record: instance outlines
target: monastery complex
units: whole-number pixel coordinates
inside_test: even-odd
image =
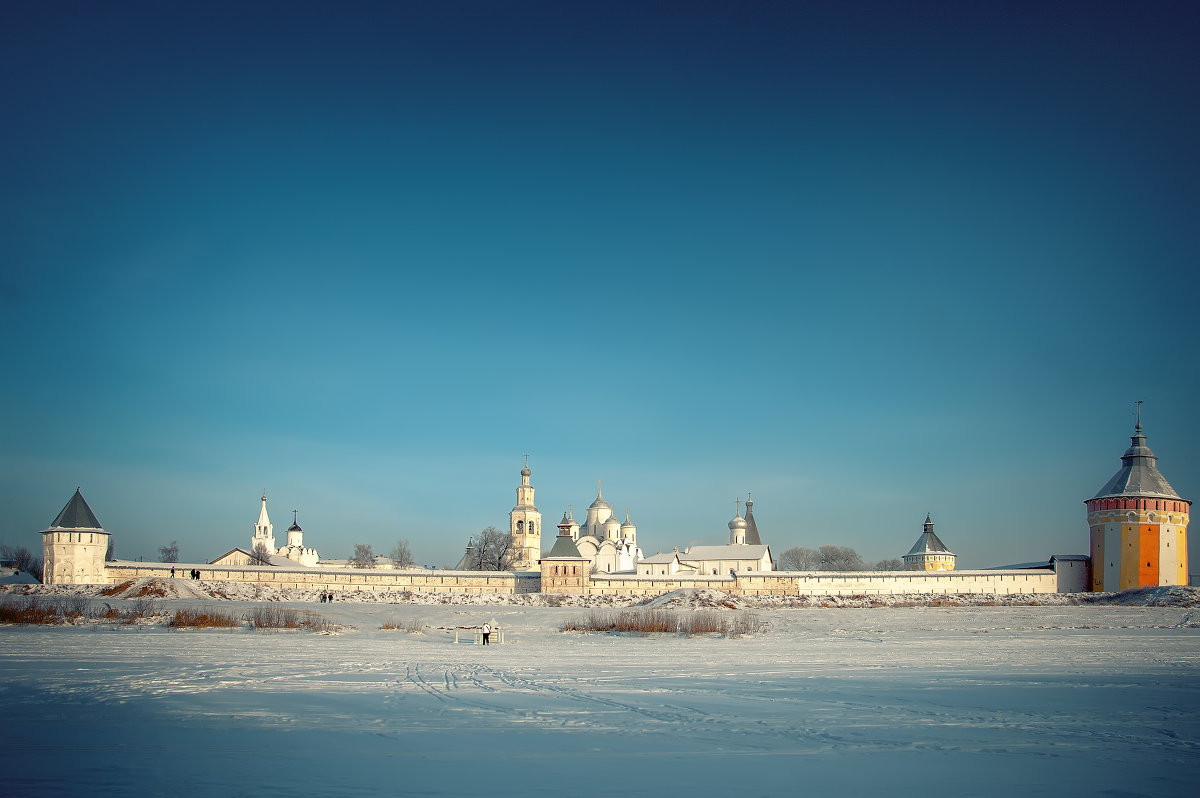
[[[47,529],[43,530],[44,580],[47,584],[111,584],[148,576],[174,576],[186,568],[207,579],[327,591],[395,591],[487,593],[557,593],[653,596],[687,587],[706,587],[743,595],[857,595],[919,593],[1025,593],[1111,591],[1148,586],[1188,584],[1187,529],[1191,501],[1181,498],[1159,471],[1141,428],[1140,411],[1130,446],[1121,457],[1121,469],[1085,504],[1090,536],[1090,555],[1053,556],[1047,561],[1006,568],[970,571],[955,570],[956,556],[934,532],[932,518],[927,514],[919,539],[903,557],[904,571],[781,571],[760,535],[750,498],[735,508],[727,544],[695,546],[644,557],[628,507],[621,522],[600,485],[581,522],[568,507],[548,550],[543,549],[542,526],[527,456],[508,521],[512,550],[510,571],[351,568],[345,561],[322,561],[315,549],[304,546],[303,531],[294,517],[285,546],[277,547],[264,493],[247,549],[236,548],[201,566],[105,560],[110,538],[78,489]]]

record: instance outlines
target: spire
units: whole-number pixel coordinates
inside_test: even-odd
[[[50,528],[75,529],[102,529],[102,526],[82,496],[79,487],[52,523]]]
[[[1134,433],[1130,438],[1131,444],[1121,457],[1122,467],[1092,498],[1099,498],[1121,496],[1145,496],[1175,499],[1181,498],[1158,470],[1156,464],[1157,458],[1147,444],[1140,418],[1141,400],[1137,401],[1137,418]]]
[[[265,527],[271,524],[270,523],[266,505],[267,498],[264,490],[261,500],[260,514],[257,522],[259,526]]]
[[[745,519],[747,526],[746,539],[746,543],[750,545],[761,545],[762,543],[753,514],[753,502],[748,491],[748,497],[746,501]]]

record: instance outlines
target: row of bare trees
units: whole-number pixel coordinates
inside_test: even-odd
[[[884,559],[874,563],[866,563],[858,553],[851,547],[833,545],[823,545],[816,549],[805,547],[791,547],[780,554],[778,560],[779,570],[796,571],[861,571],[866,570],[889,571],[904,570],[903,561],[897,558]]]
[[[18,571],[30,574],[41,582],[43,574],[43,559],[37,556],[26,547],[20,546],[0,545],[0,561],[11,562]]]
[[[399,540],[387,556],[396,568],[409,568],[414,566],[415,562],[409,544],[408,540]],[[352,568],[374,568],[376,564],[376,557],[370,544],[360,544],[355,544],[354,552],[347,562]]]

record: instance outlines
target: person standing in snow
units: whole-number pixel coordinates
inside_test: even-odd
[[[491,631],[491,626],[486,622],[482,627],[483,645],[488,645]]]

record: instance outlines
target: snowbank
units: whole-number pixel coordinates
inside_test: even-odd
[[[617,607],[638,606],[686,609],[760,609],[997,606],[1069,606],[1081,604],[1162,607],[1200,607],[1200,587],[1146,587],[1117,593],[966,595],[920,594],[845,596],[735,596],[709,588],[682,588],[651,599],[633,596],[538,594],[498,595],[494,594],[427,593],[407,590],[334,592],[334,603],[491,606],[563,607]],[[0,595],[82,595],[120,599],[152,598],[276,602],[319,602],[322,590],[284,589],[247,583],[147,577],[113,586],[34,585],[0,585]]]

